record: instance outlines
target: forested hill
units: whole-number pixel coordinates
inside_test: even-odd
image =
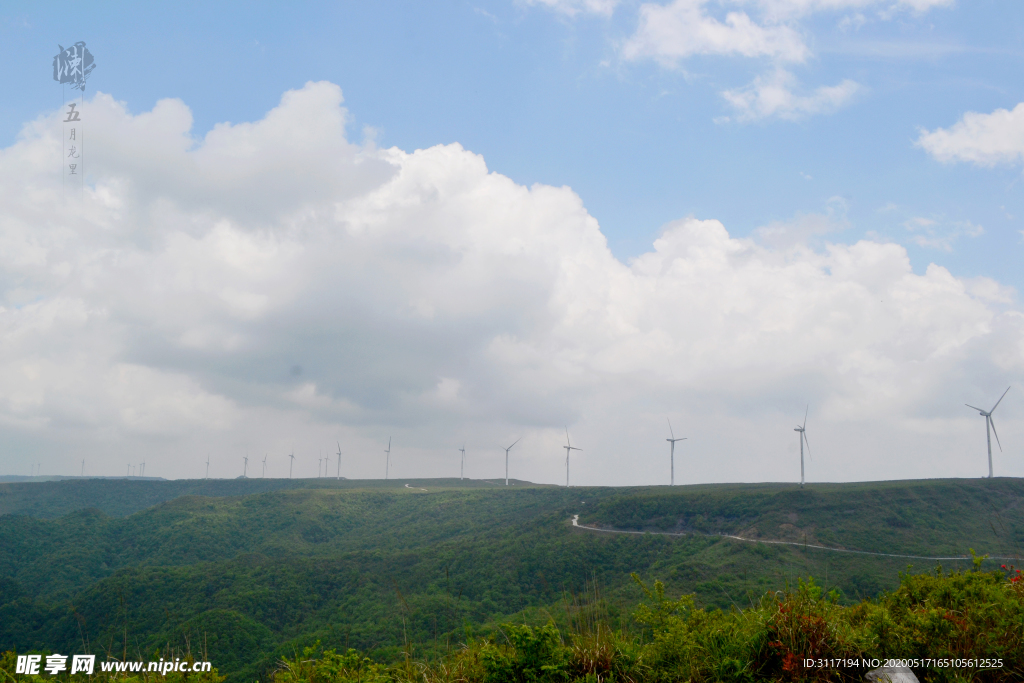
[[[385,660],[399,657],[406,646],[421,654],[444,643],[446,634],[458,639],[507,619],[542,621],[558,615],[564,594],[595,584],[623,619],[638,597],[628,573],[664,580],[671,594],[695,593],[699,604],[714,607],[747,606],[760,595],[811,575],[850,602],[895,586],[898,571],[912,564],[920,571],[933,569],[935,561],[839,553],[815,549],[802,543],[886,553],[932,556],[968,553],[1024,556],[1024,480],[944,480],[833,485],[750,485],[632,488],[566,488],[432,480],[376,482],[255,480],[164,482],[89,480],[0,485],[0,509],[19,513],[0,515],[0,650],[38,648],[60,651],[151,652],[162,646],[204,642],[215,665],[238,682],[265,675],[283,655],[317,639],[331,647],[355,646]],[[578,514],[582,523],[609,529],[683,533],[687,535],[620,534],[574,528],[569,520]],[[758,544],[728,539],[715,534],[797,542],[794,546]]]
[[[134,478],[67,478],[60,480],[44,480],[29,482],[0,483],[0,514],[25,515],[42,518],[55,518],[77,510],[94,508],[110,516],[125,516],[182,496],[209,496],[214,497],[237,496],[296,489],[402,489],[406,486],[461,489],[494,488],[504,484],[504,480],[439,479],[417,480],[356,480],[327,478],[305,479],[252,478],[179,480],[149,480]],[[527,482],[510,479],[511,486],[538,486]]]

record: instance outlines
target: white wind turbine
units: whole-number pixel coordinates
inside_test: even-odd
[[[326,479],[328,475],[327,475],[329,463],[329,452],[324,458],[324,478]]]
[[[320,452],[320,457],[318,457],[318,478],[320,478],[321,474],[321,467],[323,463],[322,452]]]
[[[340,480],[340,460],[342,453],[340,446],[340,442],[339,440],[338,445],[337,457],[338,455],[337,464],[337,480]]]
[[[508,486],[508,479],[509,457],[509,452],[512,447],[517,444],[521,437],[518,439],[511,445],[505,449],[506,455],[506,468],[505,481],[505,485]]]
[[[566,449],[566,487],[570,486],[569,485],[569,468],[570,456],[571,450],[582,450],[571,446],[571,443],[569,439],[569,435],[566,426],[567,445],[562,447]]]
[[[1008,387],[1007,389],[990,411],[987,411],[965,403],[965,405],[979,411],[980,415],[986,418],[987,448],[988,454],[989,478],[993,477],[992,455],[991,446],[991,437],[994,432],[1000,450],[1002,450],[992,417],[992,413],[1003,399],[1011,387]]]
[[[460,479],[460,481],[464,479],[464,475],[465,455],[466,450],[464,446],[462,448],[458,449],[461,453]]]
[[[292,477],[292,474],[295,457],[293,451],[289,456],[290,460],[289,475],[289,479],[293,478]]]
[[[265,478],[266,467],[266,463],[268,455],[266,453],[265,457],[262,462],[263,463],[263,467],[262,478]]]
[[[210,455],[208,453],[208,458],[206,462],[206,478],[208,481],[209,477],[210,456]]]
[[[141,465],[140,476],[144,476],[145,468],[145,461],[142,461]]]
[[[82,463],[81,476],[84,477],[84,465],[85,461],[83,458]]]
[[[805,418],[803,424],[793,429],[799,433],[800,444],[801,480],[800,484],[802,488],[805,482],[804,469],[804,447],[806,443],[808,456],[809,454],[809,443],[805,434],[806,421],[809,410],[809,404],[805,410]]]
[[[248,459],[247,455],[243,457],[244,462],[243,477],[241,478],[247,478],[247,466],[249,458]]]
[[[389,440],[388,447],[385,451],[386,455],[386,473],[385,480],[387,480],[389,475],[390,457],[391,438],[389,435]]]
[[[674,485],[674,446],[677,441],[687,440],[686,437],[675,439],[671,424],[667,417],[668,424],[670,428],[670,434],[672,438],[665,439],[670,443],[670,485]]]

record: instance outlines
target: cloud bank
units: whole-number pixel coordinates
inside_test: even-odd
[[[318,455],[343,448],[342,473],[358,477],[382,477],[384,444],[393,436],[394,476],[457,476],[460,445],[466,443],[473,478],[503,475],[503,446],[523,436],[512,455],[512,476],[555,483],[565,477],[561,445],[566,425],[583,451],[574,457],[574,482],[594,485],[666,482],[665,417],[689,440],[677,455],[677,481],[790,480],[799,474],[793,426],[809,402],[810,480],[979,475],[984,469],[982,421],[960,405],[997,395],[1024,370],[1024,335],[1013,292],[988,279],[963,280],[935,265],[915,274],[902,246],[866,241],[814,250],[786,239],[773,246],[731,236],[719,221],[688,217],[666,225],[650,251],[625,264],[613,257],[597,222],[569,187],[519,186],[457,143],[408,152],[349,142],[340,88],[328,82],[289,92],[261,122],[219,125],[201,139],[192,138],[190,110],[180,100],[162,100],[149,112],[133,114],[107,94],[86,103],[88,187],[62,197],[53,152],[60,127],[55,113],[28,124],[18,142],[0,153],[0,281],[4,291],[0,316],[0,428],[5,446],[0,465],[6,473],[27,474],[30,462],[43,462],[42,473],[65,473],[122,474],[127,463],[147,460],[147,475],[201,477],[208,452],[214,476],[239,476],[243,457],[269,453],[270,476],[287,476],[287,453],[297,454],[296,475],[314,476]],[[1011,392],[996,419],[1009,452],[1022,436]],[[1024,475],[1019,458],[997,458],[997,473]]]

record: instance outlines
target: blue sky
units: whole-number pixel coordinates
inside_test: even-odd
[[[559,446],[566,423],[583,445],[581,483],[621,482],[622,459],[630,459],[628,483],[660,482],[662,437],[637,441],[669,416],[700,459],[693,481],[774,478],[775,459],[795,457],[791,426],[810,402],[810,440],[825,452],[814,476],[833,479],[978,475],[979,420],[961,407],[1024,380],[1022,167],[1024,163],[1023,6],[1007,2],[935,0],[453,0],[436,2],[240,3],[6,3],[0,12],[5,97],[0,102],[0,170],[7,199],[0,216],[0,340],[7,363],[0,363],[0,436],[18,448],[0,456],[0,470],[47,458],[56,473],[78,457],[52,455],[69,445],[113,471],[142,450],[156,454],[147,472],[189,477],[180,452],[315,451],[342,440],[369,454],[394,434],[396,463],[408,475],[429,474],[462,443],[498,468],[504,454],[494,445],[520,437],[531,467],[513,476],[557,482]],[[67,204],[41,158],[54,144],[63,89],[50,78],[57,46],[85,40],[97,63],[86,90],[89,171],[82,206]],[[1005,471],[1024,476],[1024,424],[1012,391],[1001,408]]]

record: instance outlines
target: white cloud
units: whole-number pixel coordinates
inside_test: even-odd
[[[801,62],[808,56],[808,50],[798,32],[786,25],[762,25],[752,20],[746,13],[738,11],[727,12],[723,22],[707,14],[706,9],[707,0],[675,0],[666,6],[646,2],[639,9],[639,28],[623,47],[622,52],[626,59],[652,58],[665,65],[675,65],[680,60],[693,55],[733,55],[747,57],[765,57],[788,62]]]
[[[813,115],[832,112],[847,104],[864,88],[849,78],[833,86],[821,86],[805,96],[794,92],[798,85],[794,76],[785,69],[778,68],[768,76],[758,77],[753,83],[742,89],[725,91],[721,94],[736,111],[735,119],[746,122],[775,117],[788,120],[797,120]]]
[[[922,217],[914,217],[904,222],[904,227],[912,233],[910,238],[911,242],[923,247],[937,249],[948,252],[952,252],[954,243],[961,237],[977,237],[984,234],[984,228],[969,221],[940,222],[934,219]]]
[[[809,401],[817,456],[810,478],[848,479],[976,474],[961,454],[984,447],[972,414],[959,408],[1024,373],[1024,317],[1014,308],[1012,292],[992,281],[961,280],[937,265],[915,274],[903,247],[869,241],[810,249],[799,239],[736,239],[718,221],[689,218],[667,224],[651,251],[625,264],[612,257],[597,222],[568,187],[519,186],[455,143],[412,152],[353,145],[345,139],[340,89],[319,82],[289,93],[261,122],[218,127],[201,141],[190,138],[188,109],[179,101],[163,101],[151,112],[133,115],[107,95],[87,103],[92,181],[84,197],[62,201],[51,171],[56,115],[31,123],[16,144],[0,152],[0,395],[0,469],[21,474],[27,461],[44,462],[43,473],[73,472],[86,457],[86,472],[120,474],[128,460],[146,452],[147,474],[201,477],[208,452],[213,476],[238,476],[245,451],[270,453],[270,476],[288,476],[287,453],[296,450],[296,476],[312,476],[316,451],[343,443],[343,475],[382,476],[382,448],[393,437],[394,476],[458,474],[458,445],[467,442],[469,476],[498,475],[505,445],[522,436],[512,461],[512,476],[559,482],[564,425],[581,448],[578,483],[643,483],[665,479],[664,415],[690,439],[679,453],[684,482],[791,478],[795,444],[789,424]],[[1024,441],[1024,427],[1009,396],[1000,428],[1005,442]],[[842,218],[798,220],[785,230],[822,235]],[[1024,474],[1024,465],[1006,459],[996,472]]]
[[[1003,163],[1017,163],[1024,159],[1024,103],[1020,103],[1013,110],[999,109],[990,114],[967,112],[961,120],[948,129],[938,128],[933,131],[922,130],[916,143],[941,162],[963,161],[985,166],[992,166]]]
[[[546,7],[556,12],[572,17],[582,14],[596,14],[606,16],[611,16],[621,0],[523,0],[526,5],[538,5]]]

